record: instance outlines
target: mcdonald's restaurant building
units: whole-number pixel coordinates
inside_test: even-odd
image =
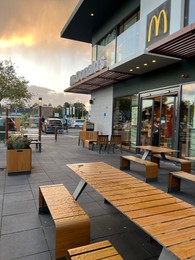
[[[125,148],[134,151],[136,145],[154,144],[155,123],[158,123],[158,134],[155,145],[160,145],[180,150],[182,157],[189,156],[195,156],[195,0],[147,0],[80,0],[77,6],[62,30],[61,37],[82,42],[90,43],[92,48],[92,60],[89,66],[71,76],[70,85],[64,92],[90,94],[91,112],[91,121],[95,123],[95,129],[109,135],[113,133],[122,135],[122,143]]]

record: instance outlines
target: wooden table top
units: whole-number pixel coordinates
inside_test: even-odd
[[[185,157],[185,159],[187,159],[191,161],[195,161],[195,157]]]
[[[150,235],[164,247],[168,249],[180,259],[195,259],[195,207],[163,191],[128,174],[103,162],[95,162],[93,163],[68,164],[69,167],[87,183],[91,186],[115,207]]]
[[[136,148],[140,148],[141,149],[150,151],[154,153],[167,153],[180,152],[177,150],[165,147],[159,146],[161,147],[153,146],[147,145],[149,146],[136,146]]]

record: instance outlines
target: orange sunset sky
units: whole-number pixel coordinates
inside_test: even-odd
[[[65,88],[69,87],[70,76],[74,74],[77,71],[82,69],[90,64],[91,60],[91,47],[89,44],[68,40],[60,37],[60,33],[78,1],[78,0],[0,0],[0,60],[7,60],[11,59],[15,66],[17,72],[19,76],[23,76],[29,81],[29,85],[34,85],[49,88],[54,90],[57,92],[62,92]]]

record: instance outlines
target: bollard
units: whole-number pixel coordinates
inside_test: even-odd
[[[57,141],[57,137],[58,127],[55,127],[55,141]]]

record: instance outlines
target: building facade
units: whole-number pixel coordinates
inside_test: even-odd
[[[114,0],[81,0],[61,32],[61,37],[84,42],[91,43],[92,49],[92,63],[81,71],[75,72],[70,81],[70,85],[65,92],[91,94],[91,121],[95,122],[95,129],[106,134],[121,133],[123,146],[135,152],[135,146],[149,144],[165,146],[180,150],[180,156],[195,156],[195,25],[195,0],[139,0],[124,0],[120,1]]]

